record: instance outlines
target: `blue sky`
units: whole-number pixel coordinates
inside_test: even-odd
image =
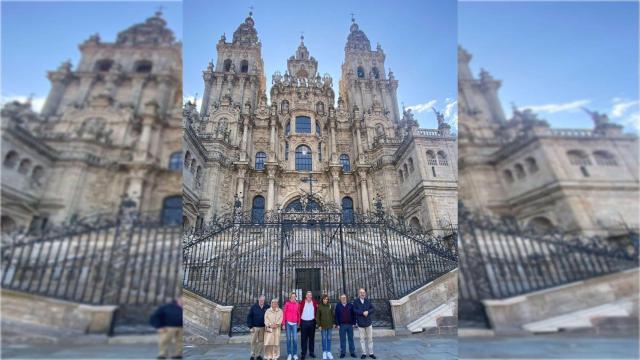
[[[611,120],[625,125],[626,131],[638,131],[640,127],[640,111],[638,101],[638,1],[620,2],[461,2],[458,9],[458,36],[460,44],[472,54],[471,68],[476,77],[481,67],[489,71],[494,77],[503,81],[500,96],[506,114],[511,115],[511,101],[519,107],[529,107],[556,127],[589,128],[593,125],[588,115],[580,110],[580,106],[607,113]]]
[[[187,98],[204,92],[202,73],[209,60],[216,58],[215,46],[222,33],[226,33],[228,40],[247,15],[250,6],[254,6],[254,19],[262,47],[267,83],[270,88],[272,74],[277,70],[284,72],[287,58],[293,55],[299,43],[300,32],[304,30],[305,44],[312,55],[318,60],[320,74],[328,73],[334,78],[334,89],[338,95],[338,83],[345,45],[351,23],[349,14],[353,12],[360,27],[367,35],[374,49],[379,41],[386,55],[385,69],[391,68],[399,82],[398,101],[412,108],[422,127],[436,127],[436,121],[429,105],[433,105],[441,111],[449,104],[449,121],[456,121],[455,100],[457,92],[456,45],[456,2],[452,0],[407,1],[400,4],[389,1],[281,1],[270,3],[242,0],[222,2],[218,1],[186,0],[184,4],[184,93]]]
[[[14,2],[1,1],[1,42],[2,80],[1,93],[3,102],[15,99],[24,99],[32,93],[34,107],[41,106],[50,88],[50,84],[46,77],[47,71],[54,70],[66,59],[71,59],[75,67],[80,56],[78,45],[97,31],[104,42],[115,42],[117,33],[136,23],[142,22],[162,6],[165,18],[178,39],[182,39],[182,6],[180,2],[145,1],[141,2]]]

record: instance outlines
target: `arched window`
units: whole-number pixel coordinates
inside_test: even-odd
[[[527,169],[529,173],[534,173],[538,171],[540,169],[539,168],[535,159],[536,158],[530,157],[529,157],[525,159],[525,162]]]
[[[295,129],[296,133],[300,134],[303,133],[311,133],[311,121],[310,117],[304,116],[297,116],[295,120]]]
[[[316,111],[318,114],[323,115],[324,113],[324,103],[320,101],[316,103]]]
[[[365,74],[364,69],[362,66],[359,66],[357,69],[357,77],[360,78],[364,78]]]
[[[170,224],[180,224],[182,217],[182,195],[176,195],[167,197],[163,200],[162,217],[161,219],[163,224],[167,225]]]
[[[95,66],[95,70],[99,72],[108,72],[111,68],[114,62],[110,59],[102,59],[97,61]]]
[[[520,179],[524,178],[526,176],[524,168],[522,164],[518,163],[514,166],[514,167],[516,175],[517,178]]]
[[[170,171],[181,171],[183,162],[182,161],[182,152],[180,151],[176,151],[178,152],[175,152],[170,155],[169,164],[168,166]]]
[[[301,145],[296,148],[295,157],[295,170],[300,171],[312,171],[312,157],[311,150],[307,145]]]
[[[414,218],[413,216],[409,222],[409,226],[412,231],[417,232],[421,231],[422,228],[420,222],[418,218],[414,216]]]
[[[38,165],[36,166],[35,166],[32,172],[31,177],[34,182],[38,184],[41,184],[44,176],[44,169],[42,166]]]
[[[242,60],[241,62],[240,69],[241,73],[247,73],[249,68],[249,65],[247,60]]]
[[[7,167],[11,168],[15,167],[18,161],[19,157],[18,153],[16,151],[10,150],[6,155],[3,162],[3,165]]]
[[[607,151],[601,150],[597,151],[596,150],[593,154],[595,161],[597,165],[608,166],[617,166],[617,162],[614,155]]]
[[[545,217],[540,216],[532,219],[528,222],[527,227],[531,229],[535,232],[541,234],[550,232],[554,227],[552,222],[547,218]]]
[[[574,165],[578,165],[585,166],[591,165],[591,162],[588,155],[584,151],[578,150],[570,150],[566,152],[569,159],[570,164]]]
[[[349,172],[351,171],[350,162],[349,156],[346,154],[341,154],[339,158],[340,162],[341,163],[343,172]]]
[[[426,154],[427,156],[427,161],[428,165],[438,165],[437,162],[437,160],[435,154],[432,150],[427,150]]]
[[[254,223],[263,223],[264,221],[265,204],[265,200],[263,196],[258,195],[254,197],[252,205],[252,211],[251,216],[253,224]]]
[[[440,166],[448,166],[448,162],[446,154],[442,151],[438,151],[437,153],[437,157],[438,163]]]
[[[152,62],[147,60],[141,60],[136,62],[134,66],[134,70],[136,73],[143,74],[151,73],[152,67]]]
[[[344,197],[342,200],[342,208],[343,222],[346,223],[353,223],[354,221],[354,215],[353,200],[349,197]]]
[[[184,158],[184,167],[187,168],[190,166],[191,160],[191,153],[188,151],[187,151]]]
[[[373,75],[375,79],[379,79],[380,75],[379,71],[377,67],[373,67],[372,70]]]
[[[283,100],[281,103],[281,114],[285,114],[289,112],[289,102],[287,100]]]
[[[414,170],[414,163],[412,158],[409,158],[409,171],[412,173]]]
[[[264,170],[264,164],[266,160],[266,156],[267,157],[265,152],[258,152],[257,154],[256,152],[255,163],[255,170]]]
[[[23,159],[20,163],[18,168],[18,172],[22,174],[27,174],[31,168],[31,160],[27,159]]]
[[[312,210],[320,210],[321,208],[319,204],[313,199],[310,199],[307,204],[307,208],[305,209],[304,209],[300,200],[301,199],[296,199],[287,205],[285,209],[285,212],[295,211]]]
[[[316,122],[316,134],[319,136],[321,136],[321,127],[319,123],[320,122]]]
[[[223,71],[225,72],[229,72],[231,70],[232,60],[230,59],[226,59],[223,64]]]
[[[288,160],[289,154],[289,143],[287,142],[285,142],[285,152],[284,156],[285,160]]]
[[[508,169],[504,169],[506,170],[503,170],[503,176],[507,183],[513,183],[514,181],[514,177],[512,171]]]

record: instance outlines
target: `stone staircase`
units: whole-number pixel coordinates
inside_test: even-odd
[[[631,297],[608,303],[533,322],[522,325],[524,329],[532,333],[547,333],[564,332],[594,334],[638,334],[638,318],[637,311],[638,297]]]
[[[453,298],[448,302],[437,307],[423,316],[410,323],[405,327],[412,333],[424,332],[431,335],[456,335],[457,331],[457,319],[456,306],[457,298]]]

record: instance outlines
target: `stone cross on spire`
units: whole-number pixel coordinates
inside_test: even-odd
[[[351,17],[352,24],[353,23],[355,23],[355,13],[350,13]]]
[[[254,7],[252,6],[250,6],[249,9],[250,10],[249,13],[249,17],[252,17],[253,13],[253,11]]]

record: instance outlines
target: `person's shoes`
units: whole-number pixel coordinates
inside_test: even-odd
[[[287,360],[292,360],[292,355],[288,355]]]
[[[178,355],[171,357],[171,359],[182,359],[182,356],[181,355]]]
[[[308,355],[312,358],[316,358],[315,354],[311,353]]]
[[[255,357],[251,356],[253,357],[250,357],[250,360],[256,360]]]
[[[306,355],[301,355],[300,359],[303,360],[305,359]]]
[[[366,359],[367,355],[366,354],[362,354],[364,355],[361,355],[361,359]]]
[[[323,360],[327,360],[328,359],[326,353],[327,352],[323,352],[322,357]]]
[[[354,358],[356,358],[357,357],[355,353],[351,353],[351,357]]]
[[[370,354],[369,357],[373,359],[376,359],[376,356],[374,354]]]
[[[345,358],[346,354],[345,356],[345,353],[341,353],[339,357],[341,358]]]
[[[263,360],[263,357],[261,356],[259,356],[255,359],[258,360]]]
[[[297,355],[293,355],[293,360],[298,360],[298,356]]]
[[[329,360],[333,360],[334,359],[331,352],[327,352],[327,357]]]

